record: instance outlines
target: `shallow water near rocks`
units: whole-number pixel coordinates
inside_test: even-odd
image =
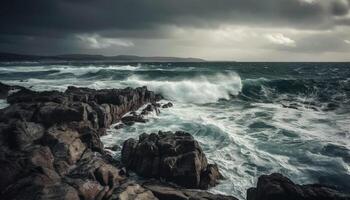
[[[216,162],[226,179],[210,191],[232,195],[244,200],[248,188],[254,186],[259,175],[280,172],[299,184],[318,183],[332,184],[344,190],[350,191],[350,64],[344,63],[170,63],[164,64],[154,63],[142,64],[132,63],[128,64],[108,63],[2,63],[0,67],[0,80],[5,83],[29,87],[35,90],[64,90],[70,85],[94,88],[116,88],[133,87],[146,85],[150,89],[162,94],[166,99],[164,103],[170,101],[174,102],[174,108],[162,109],[159,115],[152,114],[148,116],[149,122],[144,124],[137,124],[117,130],[111,128],[108,135],[101,138],[106,146],[122,145],[123,141],[131,137],[136,138],[143,132],[173,131],[182,130],[191,133],[200,143],[209,161]],[[5,107],[7,102],[1,101],[0,106]],[[118,150],[114,155],[121,156]]]

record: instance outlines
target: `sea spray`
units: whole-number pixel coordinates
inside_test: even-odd
[[[219,73],[214,75],[208,76],[201,76],[195,77],[191,79],[187,79],[174,81],[160,80],[145,80],[140,76],[135,75],[130,77],[125,81],[122,82],[127,83],[136,86],[140,86],[145,85],[150,89],[154,91],[163,95],[166,99],[174,100],[179,102],[196,103],[200,104],[216,102],[220,99],[229,99],[231,95],[238,95],[242,88],[241,78],[237,73],[231,72],[230,73],[224,74]]]

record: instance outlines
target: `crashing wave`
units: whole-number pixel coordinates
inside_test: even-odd
[[[230,73],[226,74],[218,74],[210,76],[201,76],[191,79],[179,80],[175,81],[159,80],[145,80],[140,76],[134,75],[128,78],[124,82],[129,85],[136,86],[141,86],[145,85],[151,90],[161,94],[166,98],[180,102],[193,103],[197,103],[199,104],[216,102],[220,99],[229,99],[231,95],[238,95],[242,88],[241,77],[236,73]]]

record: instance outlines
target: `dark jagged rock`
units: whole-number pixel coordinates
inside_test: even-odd
[[[168,132],[160,132],[157,134],[143,134],[139,136],[139,140],[130,139],[124,142],[122,152],[122,161],[126,167],[134,171],[138,174],[145,177],[151,177],[162,178],[188,188],[197,188],[206,189],[217,184],[218,179],[222,178],[222,176],[215,165],[208,165],[206,157],[198,143],[190,134],[183,132],[178,132],[174,133]]]
[[[126,172],[122,169],[111,165],[112,161],[105,152],[100,137],[111,124],[119,122],[123,115],[135,110],[148,103],[156,102],[159,97],[144,87],[133,89],[91,90],[93,89],[69,87],[66,92],[51,91],[47,92],[37,92],[24,89],[8,96],[9,107],[0,110],[0,194],[2,199],[78,199],[82,200],[93,199],[109,199],[115,191],[126,180]]]
[[[124,124],[129,126],[134,124],[135,123],[146,123],[147,121],[148,120],[144,119],[142,115],[129,115],[131,116],[126,116],[121,119],[121,120]]]
[[[117,125],[113,128],[118,129],[119,129],[125,126],[125,125],[130,126],[135,124],[136,123],[146,123],[148,120],[144,118],[144,116],[150,114],[151,112],[155,112],[157,116],[159,113],[160,115],[160,109],[159,111],[160,104],[153,102],[149,104],[140,112],[142,113],[138,114],[134,111],[125,116],[121,119],[122,123]]]
[[[117,145],[113,145],[115,146],[107,147],[105,148],[108,149],[112,151],[117,151],[121,150],[121,146]]]
[[[258,180],[257,187],[248,189],[247,194],[247,200],[309,200],[350,200],[350,195],[343,194],[329,187],[317,184],[307,185],[299,185],[295,184],[290,180],[282,175],[277,173],[272,174],[260,176]]]
[[[162,104],[162,108],[168,108],[173,107],[173,104],[170,102],[167,103],[163,105]]]
[[[121,123],[120,123],[116,125],[115,124],[114,129],[120,129],[125,127],[125,124]]]
[[[0,82],[0,99],[4,99],[8,97],[8,96],[11,92],[12,91],[20,90],[24,89],[23,87],[19,86],[12,86],[4,84]]]
[[[151,112],[155,112],[157,115],[160,114],[160,109],[159,111],[160,104],[156,103],[151,103],[153,104],[149,104],[142,110],[141,115],[146,115],[150,113]]]

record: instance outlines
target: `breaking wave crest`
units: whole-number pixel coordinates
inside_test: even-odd
[[[242,88],[242,84],[241,79],[239,75],[233,72],[226,74],[218,74],[210,76],[201,76],[190,79],[180,80],[175,81],[161,80],[145,80],[140,76],[135,75],[130,77],[125,81],[128,85],[141,86],[145,85],[151,90],[161,94],[166,98],[172,100],[179,101],[177,102],[195,103],[199,104],[216,102],[221,99],[229,99],[231,95],[238,95]]]

